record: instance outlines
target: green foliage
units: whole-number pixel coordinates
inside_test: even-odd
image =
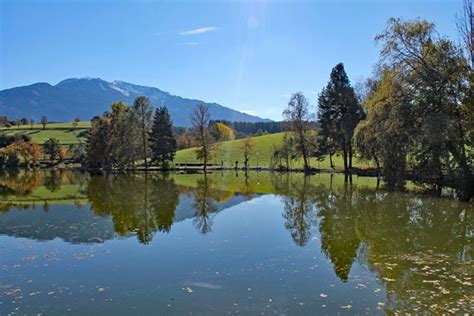
[[[92,121],[92,126],[87,143],[87,157],[91,166],[98,168],[124,170],[122,169],[133,168],[136,160],[140,158],[140,148],[141,144],[139,131],[137,127],[135,117],[129,106],[122,102],[112,104],[112,113],[106,113],[100,117],[95,117]]]
[[[365,114],[350,83],[342,62],[332,69],[329,82],[318,97],[318,121],[320,128],[318,136],[318,149],[316,152],[319,157],[327,154],[332,155],[338,151],[343,153],[345,173],[352,167],[352,139],[354,130],[359,122],[363,119]]]
[[[474,177],[472,171],[473,154],[469,151],[472,111],[472,70],[469,66],[469,62],[458,47],[449,40],[438,35],[433,24],[423,20],[405,21],[398,19],[390,19],[386,30],[375,39],[382,43],[381,61],[385,70],[382,74],[376,89],[368,99],[369,118],[360,129],[358,137],[361,153],[366,156],[381,156],[384,163],[384,177],[404,178],[399,170],[405,170],[405,159],[410,156],[409,165],[417,182],[429,184],[438,189],[445,184],[457,187],[468,200],[474,193]],[[374,148],[369,147],[368,142],[373,142]]]
[[[294,135],[288,133],[284,133],[281,143],[275,146],[274,147],[272,159],[272,168],[282,169],[286,170],[290,170],[292,167],[292,161],[297,158],[297,154],[295,148],[295,140]],[[304,162],[305,168],[308,162]]]
[[[413,118],[406,95],[406,91],[393,71],[385,70],[375,90],[367,98],[365,104],[368,110],[368,117],[358,127],[355,137],[357,149],[363,158],[374,160],[378,166],[382,163],[382,174],[389,187],[399,187],[403,186],[406,178],[405,174],[407,162],[407,156],[410,145],[410,134],[415,133]]]
[[[142,157],[142,146],[140,129],[137,126],[137,120],[131,108],[121,101],[112,105],[112,111],[110,117],[110,125],[111,123],[109,147],[112,159],[114,163],[114,167],[120,170],[133,168],[135,164],[135,161]]]
[[[111,128],[110,115],[105,113],[102,117],[96,116],[92,121],[91,129],[89,135],[86,146],[86,156],[89,163],[92,167],[108,169],[112,168],[113,160],[111,155],[110,140]]]
[[[60,149],[60,143],[58,139],[54,138],[50,138],[45,142],[43,146],[45,155],[46,154],[49,155],[50,159],[51,160],[55,160],[59,157]]]
[[[159,164],[163,170],[168,169],[170,162],[172,162],[175,156],[177,148],[177,142],[173,130],[172,122],[170,116],[166,107],[160,107],[155,112],[152,128],[150,135],[150,143],[152,155],[152,161]]]

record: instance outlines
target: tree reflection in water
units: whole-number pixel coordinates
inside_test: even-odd
[[[197,185],[196,189],[194,193],[194,202],[193,206],[195,210],[194,221],[195,225],[203,235],[211,232],[211,228],[213,221],[212,216],[217,210],[217,202],[215,197],[211,196],[211,192],[210,187],[212,183],[208,178],[206,172],[202,179],[197,180]]]
[[[279,186],[289,193],[289,194],[282,196],[282,200],[284,207],[285,228],[289,230],[292,238],[298,246],[303,246],[307,244],[311,237],[311,226],[316,223],[316,217],[314,203],[312,199],[314,192],[314,187],[310,185],[307,177],[304,177],[302,181],[290,182],[289,178],[285,176],[286,184],[287,185]]]
[[[89,183],[88,196],[92,208],[97,215],[111,215],[114,223],[114,227],[116,232],[123,236],[132,233],[136,234],[140,242],[146,244],[150,242],[155,232],[160,231],[169,232],[172,224],[176,208],[179,203],[180,192],[174,182],[174,179],[165,174],[156,174],[152,176],[144,174],[139,176],[135,175],[107,176],[93,177]]]
[[[367,266],[385,287],[387,295],[385,308],[388,313],[411,311],[427,311],[433,313],[449,312],[455,313],[459,310],[468,310],[474,303],[472,288],[474,281],[474,234],[473,203],[460,203],[454,200],[407,193],[388,192],[378,188],[375,181],[359,186],[360,180],[356,179],[353,184],[345,183],[342,176],[319,175],[306,177],[296,174],[246,173],[244,177],[236,177],[234,173],[224,173],[200,175],[168,175],[160,173],[96,176],[55,171],[38,172],[3,173],[0,177],[0,196],[2,201],[14,201],[0,204],[3,212],[7,213],[15,201],[20,201],[25,208],[38,202],[50,206],[49,202],[61,195],[76,201],[78,196],[83,196],[95,215],[111,217],[115,233],[124,236],[135,234],[141,243],[149,243],[157,232],[170,232],[181,197],[192,196],[192,201],[179,207],[193,212],[186,219],[192,215],[194,225],[203,235],[211,232],[213,218],[218,211],[249,199],[258,194],[276,194],[281,203],[284,226],[298,246],[311,246],[312,235],[320,234],[321,252],[330,260],[335,274],[343,282],[351,281],[351,269],[355,261]],[[15,236],[22,236],[21,225],[16,225]],[[26,235],[30,237],[37,232],[30,229]],[[43,227],[36,227],[40,233]]]

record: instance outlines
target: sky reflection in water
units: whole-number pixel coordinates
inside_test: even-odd
[[[423,312],[471,312],[474,305],[473,285],[474,281],[473,242],[474,230],[473,205],[452,200],[405,193],[387,192],[377,187],[375,179],[355,178],[353,185],[344,185],[342,176],[323,174],[307,177],[295,174],[291,175],[215,173],[207,175],[159,174],[144,175],[100,176],[68,172],[50,171],[0,175],[0,314],[16,313],[77,314],[180,314],[192,312],[196,314],[253,313],[306,314],[348,312],[352,313]]]

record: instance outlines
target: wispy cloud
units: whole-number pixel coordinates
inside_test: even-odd
[[[177,33],[180,35],[193,35],[205,33],[210,32],[217,30],[217,27],[211,26],[207,27],[204,27],[190,30],[179,32]]]

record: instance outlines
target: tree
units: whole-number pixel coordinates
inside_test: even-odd
[[[141,142],[142,146],[141,151],[141,157],[144,161],[145,169],[149,168],[148,167],[147,158],[149,154],[148,136],[151,124],[152,117],[153,111],[151,104],[148,98],[144,96],[140,96],[135,99],[133,107],[133,113],[135,118],[138,123],[138,128]]]
[[[196,107],[191,116],[192,123],[198,148],[196,151],[196,158],[203,161],[204,167],[204,173],[207,169],[208,160],[212,158],[214,151],[212,144],[213,140],[211,135],[209,131],[209,124],[210,116],[208,108],[205,104],[201,104]]]
[[[134,167],[135,161],[140,157],[139,153],[141,145],[139,131],[138,131],[134,114],[129,106],[122,102],[118,102],[111,105],[112,111],[104,113],[101,117],[94,117],[86,146],[87,158],[91,166],[108,170],[113,169],[123,170]]]
[[[367,117],[357,128],[355,140],[358,151],[362,158],[375,161],[379,168],[382,163],[382,175],[389,188],[399,188],[404,185],[406,177],[407,155],[412,144],[410,135],[416,132],[414,123],[412,119],[412,111],[405,87],[401,84],[400,79],[393,70],[385,69],[382,74],[374,90],[368,96],[365,103],[368,113]]]
[[[188,129],[187,129],[179,134],[178,133],[177,140],[177,146],[179,150],[188,148],[193,147],[194,143],[195,143],[194,138],[193,131]]]
[[[50,160],[54,161],[55,160],[58,158],[60,151],[60,143],[58,139],[54,138],[50,138],[44,143],[43,148],[44,146],[44,152],[50,156]]]
[[[26,118],[22,118],[20,121],[22,125],[27,125],[28,124],[28,120]]]
[[[0,126],[6,126],[9,122],[8,117],[4,115],[0,115]]]
[[[76,162],[82,162],[86,156],[85,147],[83,143],[78,143],[80,144],[71,144],[68,148],[68,152],[73,160]]]
[[[19,129],[19,128],[21,124],[21,120],[20,119],[16,119],[15,122],[14,122],[18,129]]]
[[[97,168],[102,168],[107,170],[113,168],[113,161],[110,141],[111,137],[111,122],[109,113],[106,113],[102,116],[97,116],[92,119],[90,132],[86,144],[86,158],[91,166]]]
[[[473,4],[472,0],[463,0],[463,6],[460,12],[456,17],[456,24],[464,46],[471,63],[471,68],[474,68],[474,19]]]
[[[273,149],[272,160],[272,167],[277,166],[278,169],[290,170],[291,166],[291,161],[296,157],[294,147],[295,149],[295,144],[294,137],[288,133],[285,133],[280,144]]]
[[[48,120],[46,116],[42,116],[40,122],[43,128],[44,131],[48,123]]]
[[[140,155],[143,148],[141,147],[143,143],[141,139],[142,135],[138,126],[135,114],[129,106],[122,102],[112,104],[112,111],[110,115],[110,122],[111,126],[110,135],[110,151],[114,166],[114,168],[121,170],[132,168],[134,168],[136,160],[144,157]]]
[[[207,179],[207,174],[205,173],[202,179],[197,180],[197,186],[194,192],[194,200],[193,207],[195,211],[193,221],[196,226],[202,234],[206,234],[210,232],[212,227],[213,219],[213,214],[218,211],[217,202],[215,198],[211,194],[211,190],[212,182]]]
[[[166,107],[160,107],[155,111],[152,128],[150,135],[150,143],[152,155],[152,161],[159,163],[163,171],[164,170],[169,168],[169,163],[173,161],[177,150],[177,142],[173,130],[172,122],[168,111]]]
[[[446,183],[456,187],[463,198],[468,199],[474,194],[474,177],[472,171],[472,153],[465,149],[469,146],[469,137],[467,132],[473,128],[469,119],[472,115],[474,108],[472,100],[472,74],[468,61],[457,46],[447,39],[438,35],[433,24],[423,20],[405,21],[391,18],[384,32],[376,37],[377,42],[382,43],[381,59],[388,67],[392,67],[409,93],[409,98],[413,112],[411,119],[415,120],[416,132],[410,135],[413,146],[410,155],[413,159],[414,180],[430,184],[440,192],[442,185]]]
[[[225,141],[234,140],[235,139],[235,135],[233,130],[228,126],[223,123],[219,122],[214,124],[210,130],[211,134],[215,140],[217,142],[221,142]]]
[[[242,141],[241,149],[243,153],[244,157],[244,166],[245,170],[247,170],[249,164],[248,164],[253,147],[254,146],[251,138],[249,136]]]
[[[79,117],[76,117],[73,122],[73,124],[72,122],[73,128],[77,128],[77,127],[79,124],[81,120]]]
[[[34,143],[27,139],[17,138],[14,142],[5,147],[0,149],[0,153],[3,157],[11,155],[21,159],[25,165],[36,164],[39,159],[41,154],[41,150],[38,144]]]
[[[29,123],[32,130],[34,128],[35,120],[31,119],[30,118]]]
[[[353,153],[352,146],[352,138],[355,128],[360,120],[364,118],[364,112],[350,83],[342,63],[340,63],[333,68],[331,72],[330,79],[327,85],[322,91],[318,98],[318,121],[320,128],[318,136],[318,151],[319,155],[327,154],[331,155],[337,151],[343,151],[344,170],[347,175],[352,167],[352,157]]]
[[[303,157],[304,167],[305,172],[309,171],[310,167],[309,162],[309,158],[311,147],[311,138],[310,140],[311,133],[310,122],[309,105],[307,100],[301,92],[298,92],[293,94],[286,108],[283,113],[283,117],[286,119],[286,128],[294,134],[296,144],[295,149],[299,155]]]

